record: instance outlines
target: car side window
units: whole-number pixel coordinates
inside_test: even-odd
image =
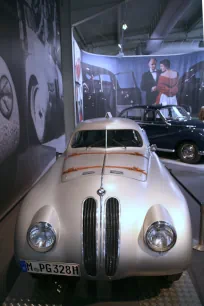
[[[154,122],[155,118],[155,112],[152,110],[147,110],[144,115],[144,122]]]
[[[155,114],[155,123],[158,124],[165,124],[165,123],[159,111],[158,110]]]
[[[140,122],[141,121],[143,121],[144,113],[144,109],[140,108],[131,108],[133,109],[128,109],[123,113],[121,117],[124,118],[132,119],[132,120]]]

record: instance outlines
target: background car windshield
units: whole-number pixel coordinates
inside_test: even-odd
[[[188,119],[189,116],[185,109],[181,107],[172,106],[172,107],[165,108],[160,110],[160,113],[168,120],[175,120],[180,119],[178,120],[182,119],[180,120]]]
[[[137,131],[133,130],[107,130],[107,146],[108,148],[119,147],[141,147],[142,145],[142,139],[140,135]],[[106,135],[106,131],[104,130],[89,130],[87,131],[80,131],[75,134],[72,141],[72,148],[91,147],[105,148],[106,146],[106,140],[105,142]]]

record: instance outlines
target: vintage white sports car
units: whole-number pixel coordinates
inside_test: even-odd
[[[169,173],[159,160],[154,150],[154,146],[150,146],[145,132],[132,120],[120,118],[112,118],[108,117],[85,121],[79,124],[72,136],[66,153],[57,160],[55,164],[31,191],[24,200],[19,215],[16,228],[15,243],[15,250],[16,258],[21,267],[22,271],[41,274],[48,274],[72,276],[79,276],[94,280],[111,280],[134,276],[180,275],[188,266],[191,260],[192,239],[191,224],[187,203],[182,193]]]

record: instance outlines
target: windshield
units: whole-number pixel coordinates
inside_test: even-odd
[[[127,147],[141,147],[142,145],[142,139],[140,135],[137,131],[133,130],[107,130],[107,142],[106,139],[106,130],[85,130],[77,132],[76,132],[72,140],[72,145],[71,143],[72,148],[79,148],[84,147],[89,148],[93,147],[102,148],[106,148],[106,142],[107,144],[107,148],[120,147],[126,148]]]
[[[184,120],[189,119],[189,115],[184,108],[175,106],[170,106],[172,107],[163,108],[165,109],[160,109],[160,112],[165,119],[168,120]]]

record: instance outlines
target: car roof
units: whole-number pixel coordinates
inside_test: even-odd
[[[76,127],[75,131],[86,130],[99,130],[112,129],[117,130],[117,129],[121,130],[126,129],[135,130],[139,132],[141,129],[139,125],[137,123],[130,119],[124,118],[115,118],[111,117],[113,118],[100,118],[87,120],[82,122]]]
[[[127,110],[139,108],[146,109],[155,110],[160,109],[169,108],[173,106],[179,107],[177,106],[179,105],[174,104],[176,105],[168,105],[164,106],[160,105],[137,105],[126,108],[121,111],[119,115]]]
[[[84,75],[86,72],[87,74],[95,76],[100,74],[104,74],[115,75],[112,72],[104,68],[92,65],[86,63],[82,63],[83,71]]]

